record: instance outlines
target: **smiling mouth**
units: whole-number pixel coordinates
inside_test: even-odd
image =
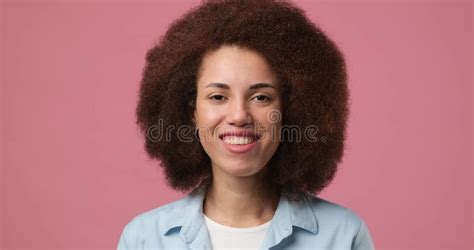
[[[245,145],[250,144],[260,139],[256,136],[257,137],[238,136],[223,136],[225,137],[221,138],[222,141],[227,144],[234,145]]]
[[[250,136],[252,137],[244,136],[234,136],[228,135],[221,138],[221,139],[223,143],[223,147],[229,152],[233,154],[244,154],[249,153],[253,151],[257,148],[258,137],[256,137]]]

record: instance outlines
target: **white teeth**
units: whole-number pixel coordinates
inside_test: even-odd
[[[223,141],[228,144],[240,144],[238,145],[248,144],[254,141],[254,138],[248,137],[229,136],[228,136],[227,136],[223,138]]]

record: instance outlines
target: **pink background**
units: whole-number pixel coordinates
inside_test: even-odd
[[[115,248],[124,225],[135,215],[184,196],[165,187],[160,169],[144,153],[142,139],[134,123],[134,112],[145,52],[163,33],[169,23],[199,1],[77,1],[3,1],[1,5],[1,144],[0,148],[1,166],[1,246],[5,249],[30,248],[92,249]],[[311,19],[322,26],[346,55],[350,77],[351,99],[351,113],[346,154],[338,176],[322,197],[350,208],[362,216],[371,230],[377,249],[470,249],[474,248],[473,237],[472,81],[473,5],[466,1],[387,1],[334,1],[330,2],[296,1],[308,14]]]

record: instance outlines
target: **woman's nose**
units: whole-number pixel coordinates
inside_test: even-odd
[[[241,126],[247,125],[252,123],[252,117],[248,109],[248,107],[244,101],[236,100],[230,104],[227,115],[227,121],[230,125]]]

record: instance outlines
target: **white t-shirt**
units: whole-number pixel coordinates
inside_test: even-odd
[[[204,215],[207,226],[208,229],[213,250],[226,249],[226,250],[235,249],[259,249],[265,236],[267,229],[271,222],[271,220],[263,224],[256,226],[252,227],[240,228],[231,227],[217,223],[205,215]]]

